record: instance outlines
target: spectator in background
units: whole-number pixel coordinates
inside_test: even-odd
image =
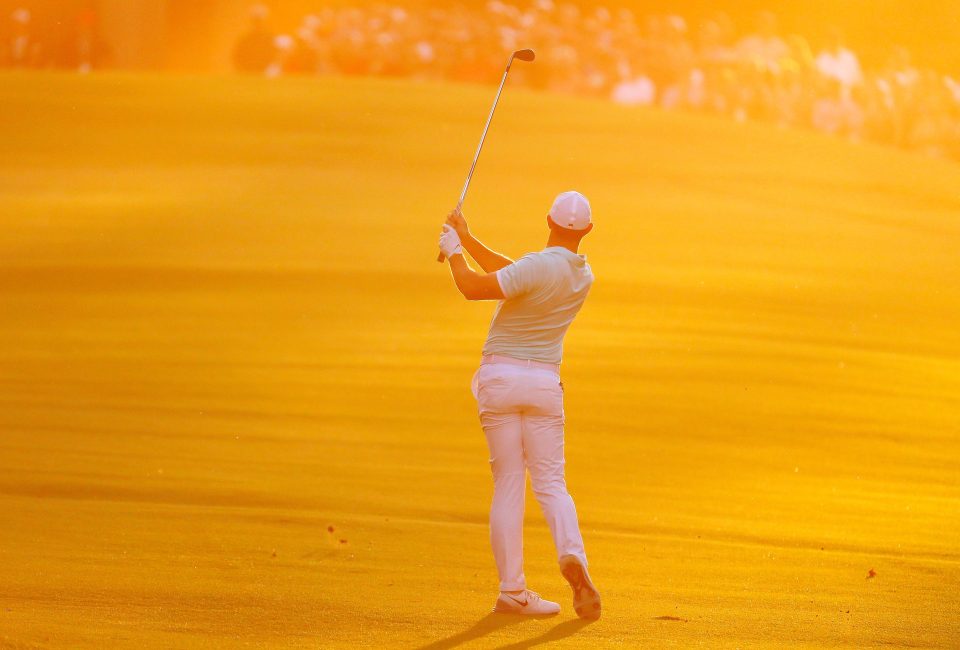
[[[268,78],[274,78],[291,71],[292,66],[291,62],[294,56],[295,44],[294,38],[287,34],[279,34],[273,38],[273,47],[274,57],[267,67],[264,73]]]
[[[737,56],[739,63],[736,73],[737,82],[735,86],[736,95],[733,110],[734,117],[739,121],[750,119],[777,121],[777,107],[776,88],[783,64],[790,56],[790,48],[779,35],[777,20],[773,13],[764,11],[757,15],[755,32],[744,37],[736,44]]]
[[[867,119],[861,102],[863,93],[855,93],[864,81],[858,57],[846,47],[842,34],[838,28],[832,26],[828,31],[828,42],[826,48],[819,53],[815,60],[817,76],[812,85],[817,95],[812,108],[812,123],[815,129],[828,134],[844,136],[857,142],[862,137]]]
[[[610,98],[615,102],[624,105],[647,106],[654,104],[656,96],[656,89],[652,80],[641,71],[631,73],[630,69],[624,69],[622,73],[622,78],[614,87]]]
[[[88,73],[105,65],[110,55],[109,49],[100,36],[98,26],[96,12],[91,8],[86,8],[80,12],[75,23],[74,29],[68,36],[62,52],[63,59],[62,63],[68,68],[83,73]]]
[[[293,37],[293,47],[286,64],[284,72],[296,74],[313,74],[321,71],[321,60],[323,48],[323,43],[318,33],[321,25],[321,19],[315,15],[306,15]]]
[[[385,76],[402,76],[406,73],[407,59],[402,55],[403,49],[403,44],[401,40],[404,25],[408,17],[407,11],[399,7],[394,7],[388,10],[384,10],[370,30],[375,33],[372,43],[373,50],[372,57],[374,64],[370,73]],[[485,68],[481,65],[480,70]]]
[[[910,149],[918,151],[932,157],[945,157],[950,151],[950,147],[955,137],[955,126],[951,118],[950,103],[952,99],[948,88],[936,74],[926,71],[920,75],[917,83],[918,87],[915,116],[905,143]]]
[[[888,116],[891,121],[893,143],[903,147],[907,144],[916,116],[919,83],[921,78],[919,70],[913,66],[910,53],[904,47],[898,46],[893,49],[886,68],[878,75],[877,84],[883,96],[885,105],[889,108]]]
[[[662,69],[661,88],[658,99],[661,107],[668,109],[678,108],[686,103],[688,92],[691,82],[691,72],[694,68],[695,58],[694,51],[687,37],[687,27],[686,22],[682,17],[675,15],[665,17],[662,25],[663,37],[661,55],[664,59],[664,65]]]
[[[421,80],[434,79],[438,77],[437,64],[437,47],[432,39],[428,38],[425,34],[419,34],[412,39],[405,55],[413,78]]]
[[[811,118],[816,96],[817,76],[814,56],[808,42],[801,36],[793,34],[785,39],[790,51],[789,57],[782,59],[779,72],[774,77],[774,87],[773,98],[775,105],[776,123],[783,127],[794,126],[807,127],[811,125]]]
[[[944,84],[948,90],[953,100],[955,106],[960,106],[960,80],[951,76],[946,76],[944,79]]]
[[[695,66],[692,74],[691,105],[695,107],[718,113],[728,113],[733,105],[733,93],[731,87],[734,66],[737,58],[735,50],[731,45],[732,26],[726,14],[716,14],[700,24],[697,33],[695,52]]]
[[[356,7],[350,7],[342,10],[337,14],[336,23],[331,45],[334,66],[339,72],[350,75],[357,75],[368,74],[371,66],[367,47],[369,38],[368,21],[364,11]]]
[[[827,47],[816,56],[816,68],[822,76],[839,84],[842,93],[845,97],[849,97],[853,88],[859,85],[862,81],[862,74],[859,60],[855,53],[846,47],[842,34],[838,28],[832,26],[829,31]]]
[[[666,48],[666,31],[665,18],[658,15],[650,15],[645,17],[641,36],[635,48],[635,64],[644,71],[644,76],[649,78],[655,90],[659,95],[670,80],[670,71],[663,53]]]
[[[596,96],[609,96],[616,79],[616,65],[617,55],[612,48],[613,31],[612,26],[613,16],[607,8],[599,6],[591,13],[584,14],[584,25],[586,33],[583,44],[577,44],[584,49],[583,56],[578,57],[579,93]],[[564,39],[577,43],[571,35],[557,34],[557,38]],[[548,23],[552,32],[555,28]]]
[[[790,50],[787,44],[779,35],[777,17],[771,12],[765,11],[758,14],[756,21],[756,32],[745,37],[739,42],[737,47],[739,56],[745,63],[755,66],[760,71],[778,72],[782,60],[790,56]]]
[[[240,72],[256,74],[266,74],[269,67],[275,64],[278,54],[275,42],[275,36],[268,27],[269,11],[264,5],[254,5],[250,11],[250,25],[248,30],[236,43],[233,53],[233,60],[235,68]]]
[[[904,89],[912,89],[920,80],[920,72],[917,68],[913,66],[911,54],[905,47],[897,46],[894,49],[890,59],[889,70],[890,75],[895,84]]]
[[[8,67],[19,68],[35,68],[40,66],[42,53],[40,41],[33,34],[31,14],[26,8],[17,8],[10,16],[12,27],[11,34],[0,52],[0,64]]]
[[[844,87],[835,79],[821,77],[818,96],[813,105],[812,114],[812,123],[815,129],[833,135],[844,136],[855,141],[860,141],[864,125],[864,111],[851,94],[844,92]]]

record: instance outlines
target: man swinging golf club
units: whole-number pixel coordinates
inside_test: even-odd
[[[493,611],[537,615],[557,614],[560,606],[527,589],[523,570],[522,535],[527,470],[556,547],[561,571],[573,590],[574,608],[580,618],[600,617],[600,596],[591,581],[574,503],[565,484],[563,388],[559,377],[563,337],[584,302],[593,280],[592,270],[578,250],[581,239],[593,229],[590,206],[585,196],[573,191],[559,194],[547,215],[548,236],[546,248],[515,261],[493,251],[472,236],[459,209],[449,213],[438,244],[449,263],[456,286],[467,300],[499,300],[472,386],[489,449],[495,490],[490,511],[490,536],[500,581],[500,593]],[[474,272],[462,254],[464,247],[485,273]]]

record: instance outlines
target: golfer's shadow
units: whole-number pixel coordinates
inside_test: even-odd
[[[446,650],[473,641],[499,629],[533,620],[531,617],[517,614],[491,613],[482,618],[469,628],[461,632],[418,648],[418,650]],[[581,619],[573,619],[562,622],[533,638],[502,646],[499,650],[521,650],[564,638],[573,635],[591,622]]]

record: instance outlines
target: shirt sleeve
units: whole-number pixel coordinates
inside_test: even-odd
[[[528,254],[515,262],[497,271],[497,279],[505,298],[510,299],[530,292],[542,284],[543,278],[542,263],[535,254]]]

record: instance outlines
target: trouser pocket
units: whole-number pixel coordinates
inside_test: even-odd
[[[481,413],[492,412],[504,413],[519,410],[518,400],[522,395],[518,394],[518,389],[522,392],[523,385],[522,381],[518,383],[517,373],[513,368],[490,364],[481,366],[476,375],[475,383],[478,408]]]
[[[471,391],[473,396],[475,400],[479,400],[479,380],[480,368],[478,368],[473,375],[471,381]]]

